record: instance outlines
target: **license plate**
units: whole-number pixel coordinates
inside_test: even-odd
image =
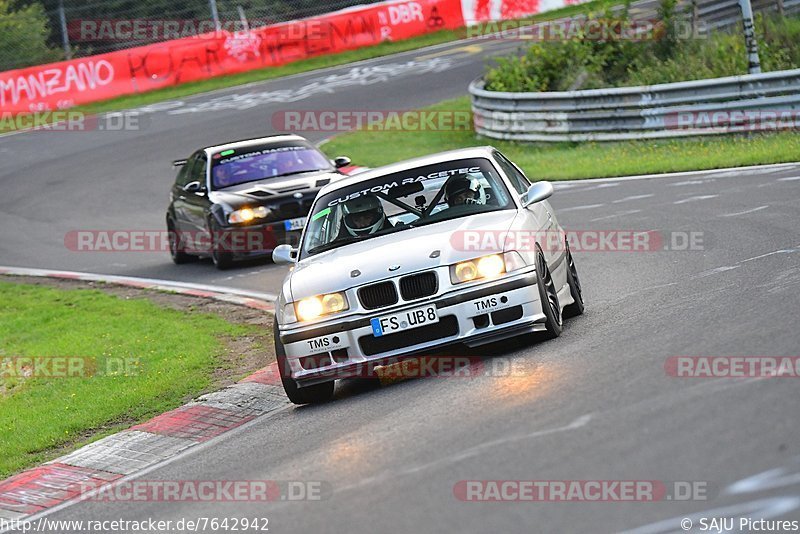
[[[439,321],[437,310],[435,304],[401,312],[396,314],[373,318],[371,320],[371,324],[374,336],[377,337],[436,323]]]
[[[302,230],[306,224],[306,220],[305,216],[300,218],[296,218],[287,220],[284,221],[285,231],[291,231]]]

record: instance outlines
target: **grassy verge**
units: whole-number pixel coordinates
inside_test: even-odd
[[[346,133],[335,137],[322,147],[328,155],[348,155],[359,165],[374,167],[400,160],[441,151],[471,146],[494,145],[519,165],[531,179],[557,180],[631,175],[696,170],[797,161],[800,157],[800,136],[791,132],[747,136],[739,135],[659,141],[639,141],[612,143],[543,143],[530,144],[500,141],[478,137],[472,130],[460,131],[382,131],[375,129]],[[444,102],[425,109],[429,111],[470,111],[469,97],[462,97]]]
[[[215,315],[168,308],[144,298],[125,299],[94,289],[65,289],[0,281],[0,479],[66,452],[94,439],[121,429],[178,406],[195,395],[216,385],[220,375],[242,373],[237,364],[226,360],[225,337],[251,335],[254,326],[232,324]],[[32,366],[26,358],[48,359],[49,365],[42,367],[43,359]]]
[[[467,33],[466,27],[453,30],[444,30],[399,41],[387,41],[376,45],[355,50],[305,59],[277,67],[269,67],[232,75],[222,76],[142,93],[134,94],[76,107],[71,109],[89,114],[95,114],[134,108],[211,91],[303,73],[311,71],[389,55],[454,41],[465,38]],[[530,17],[526,17],[524,21],[544,21],[586,13],[612,5],[618,4],[618,0],[592,0],[583,4],[572,5]]]

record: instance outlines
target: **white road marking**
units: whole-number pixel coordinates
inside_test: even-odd
[[[769,207],[768,205],[763,205],[765,206],[760,206],[752,209],[740,212],[724,214],[720,215],[722,217],[732,217],[756,212],[765,209]]]
[[[633,200],[637,200],[647,198],[649,198],[654,196],[654,194],[640,194],[642,195],[637,195],[629,196],[619,199],[613,201],[613,203],[620,203],[629,201]]]
[[[714,181],[713,177],[712,179],[700,180],[690,180],[679,182],[667,184],[669,186],[675,186],[696,185],[703,184]]]
[[[673,202],[673,204],[681,204],[685,203],[714,198],[720,195],[697,195],[699,196],[694,196],[683,199]]]
[[[590,220],[590,222],[594,222],[608,219],[618,217],[629,215],[641,212],[641,210],[636,209],[625,211],[618,213],[596,218]]]
[[[789,177],[779,178],[778,181],[795,181],[800,180],[800,176],[796,176],[794,177]]]
[[[557,212],[575,211],[580,210],[592,209],[604,206],[606,204],[593,204],[589,205],[585,205],[562,208],[558,209]]]

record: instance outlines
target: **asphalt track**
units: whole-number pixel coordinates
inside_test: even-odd
[[[629,180],[561,183],[552,199],[561,223],[570,230],[657,231],[669,246],[646,252],[575,252],[587,300],[586,315],[567,321],[563,335],[553,342],[527,338],[523,345],[486,346],[473,355],[515,364],[515,376],[416,379],[374,389],[355,382],[339,384],[335,402],[315,407],[291,408],[255,422],[140,477],[149,480],[236,480],[251,479],[324,481],[329,490],[324,500],[311,502],[242,503],[82,502],[51,514],[51,519],[173,519],[205,517],[269,517],[271,532],[610,532],[646,527],[640,532],[679,532],[681,517],[743,515],[758,519],[800,519],[800,433],[796,411],[800,397],[797,379],[673,378],[664,371],[670,356],[798,356],[800,297],[800,165]],[[209,263],[175,267],[160,253],[76,253],[64,248],[64,233],[77,229],[160,229],[172,174],[168,161],[188,154],[195,146],[270,132],[270,114],[280,109],[409,109],[462,94],[468,81],[479,74],[486,56],[516,45],[494,41],[478,51],[460,43],[192,98],[170,112],[150,110],[146,129],[140,132],[26,133],[1,138],[0,264],[99,272],[207,283],[274,292],[283,270],[263,263],[220,273]],[[459,480],[632,480],[701,481],[708,485],[707,500],[643,502],[461,502],[453,494]],[[671,250],[671,236],[694,231],[703,243],[694,250]],[[253,104],[249,109],[219,109]]]

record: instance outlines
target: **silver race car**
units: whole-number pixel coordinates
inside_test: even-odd
[[[531,183],[514,163],[490,146],[446,152],[377,168],[330,184],[321,189],[313,205],[298,248],[282,244],[273,251],[274,262],[294,264],[284,281],[276,306],[275,343],[281,378],[289,399],[296,404],[323,402],[332,397],[335,379],[368,374],[374,368],[402,357],[457,343],[472,347],[540,330],[555,338],[562,332],[562,316],[581,314],[584,306],[579,279],[565,234],[547,200],[554,188],[546,181]]]

